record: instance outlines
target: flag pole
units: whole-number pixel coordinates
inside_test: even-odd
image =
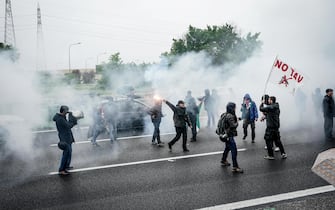
[[[275,58],[274,62],[270,70],[268,77],[266,81],[264,90],[263,95],[267,94],[266,93],[266,90],[270,79],[273,67],[274,66],[276,61],[277,61],[278,57],[278,54]]]

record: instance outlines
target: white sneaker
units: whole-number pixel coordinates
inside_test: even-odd
[[[267,150],[267,146],[265,146],[264,149]]]
[[[279,147],[275,147],[274,151],[277,152],[281,151],[280,150]]]
[[[282,159],[286,159],[287,158],[287,154],[284,153],[281,155]]]

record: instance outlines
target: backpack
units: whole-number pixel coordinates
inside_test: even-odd
[[[227,142],[229,140],[228,136],[227,131],[229,128],[229,123],[227,117],[227,113],[223,113],[220,117],[220,119],[219,119],[216,131],[216,134],[220,136],[219,137],[220,141],[225,142]]]

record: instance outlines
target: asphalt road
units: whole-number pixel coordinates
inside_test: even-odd
[[[318,153],[322,151],[335,146],[335,142],[324,142],[323,138],[318,135],[319,128],[310,129],[299,129],[282,132],[282,139],[289,158],[283,161],[277,153],[277,160],[271,161],[262,159],[265,154],[263,136],[263,127],[259,126],[255,145],[251,143],[250,139],[243,141],[239,135],[236,140],[239,148],[238,161],[241,167],[245,170],[245,174],[233,174],[230,167],[220,167],[221,154],[215,153],[223,150],[223,145],[217,138],[212,130],[206,129],[200,130],[197,142],[189,144],[190,153],[182,152],[181,140],[173,147],[173,152],[169,154],[167,146],[161,148],[151,145],[151,137],[145,137],[122,139],[112,145],[108,140],[99,142],[100,147],[94,147],[87,142],[80,142],[86,138],[77,134],[79,138],[78,143],[74,144],[72,161],[75,171],[68,176],[50,175],[58,169],[61,152],[57,147],[51,145],[57,142],[57,135],[53,132],[36,134],[36,146],[35,155],[21,160],[14,155],[1,158],[0,185],[0,209],[195,209],[258,198],[317,187],[329,185],[310,170]],[[173,138],[172,134],[162,136],[163,141],[167,142]],[[268,204],[254,209],[261,209],[272,205]],[[307,205],[317,205],[311,201]],[[202,153],[204,156],[195,156]],[[175,159],[170,157],[180,157]]]

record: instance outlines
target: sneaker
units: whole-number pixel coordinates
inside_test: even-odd
[[[172,147],[169,143],[168,145],[169,149],[169,152],[172,152]]]
[[[157,146],[159,147],[163,147],[164,145],[164,143],[158,143]]]
[[[189,152],[189,150],[187,149],[183,149],[184,152]]]
[[[255,140],[252,140],[252,143],[255,143]]]
[[[65,169],[67,170],[71,170],[75,167],[72,166],[70,166]]]
[[[265,146],[264,149],[267,150],[267,146]]]
[[[60,171],[59,174],[59,175],[64,176],[71,174],[67,171],[65,169],[64,171]]]
[[[274,151],[277,152],[281,151],[280,150],[279,147],[275,147]]]
[[[234,167],[232,170],[233,173],[243,173],[244,172],[243,169],[242,169],[238,167]]]
[[[286,159],[287,158],[287,154],[283,153],[281,156],[282,159]]]
[[[274,160],[276,159],[272,156],[267,156],[269,155],[265,156],[264,155],[264,159],[270,160]]]
[[[231,164],[227,161],[221,161],[221,166],[230,166]]]
[[[153,145],[157,145],[157,143],[155,142],[150,143]]]
[[[247,135],[243,136],[243,140],[245,140],[247,136],[245,136]]]
[[[161,141],[157,144],[165,144],[165,143]]]
[[[93,145],[91,146],[94,146],[99,147],[100,145],[95,142],[91,144]]]

